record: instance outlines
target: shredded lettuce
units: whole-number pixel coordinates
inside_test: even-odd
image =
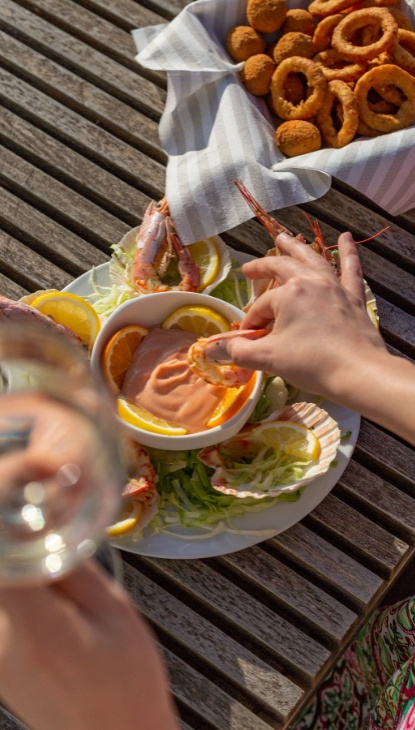
[[[226,278],[216,287],[210,292],[211,296],[218,298],[241,309],[245,306],[248,300],[248,281],[242,276],[240,263],[232,259],[232,266]]]
[[[267,509],[279,501],[298,501],[301,489],[294,492],[260,500],[249,498],[242,499],[217,492],[211,487],[211,476],[214,470],[204,465],[198,458],[198,450],[182,451],[165,451],[149,448],[150,457],[158,475],[158,489],[161,495],[158,513],[149,524],[154,533],[167,532],[184,528],[199,528],[206,531],[205,538],[212,537],[212,531],[225,531],[240,532],[231,521],[247,513],[259,512]],[[258,531],[247,531],[251,534],[258,534]]]

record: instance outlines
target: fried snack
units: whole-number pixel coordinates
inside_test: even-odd
[[[354,138],[357,131],[359,119],[357,101],[352,90],[347,84],[337,79],[329,82],[326,96],[323,105],[317,115],[317,124],[325,142],[329,147],[340,148],[350,143]],[[342,108],[339,118],[343,120],[341,128],[337,131],[334,125],[332,117],[332,109],[338,100]]]
[[[289,32],[281,37],[274,48],[273,57],[276,64],[279,64],[284,59],[295,56],[299,56],[311,59],[315,54],[315,50],[311,36],[298,32]]]
[[[367,71],[356,83],[355,92],[358,103],[359,114],[363,122],[370,127],[381,132],[391,132],[408,127],[415,122],[415,78],[406,71],[393,64],[386,64]],[[391,84],[397,86],[407,98],[402,103],[395,114],[385,114],[373,112],[370,108],[368,102],[368,93],[374,84]]]
[[[265,96],[270,90],[271,79],[276,67],[274,61],[266,54],[256,54],[246,60],[241,73],[241,80],[249,92],[257,96]]]
[[[415,71],[415,32],[398,28],[398,35],[396,41],[390,50],[391,56],[396,64],[413,75]]]
[[[313,117],[319,110],[323,104],[327,88],[327,83],[323,73],[320,67],[310,59],[295,56],[283,60],[277,67],[272,77],[271,84],[271,89],[272,104],[275,111],[280,118],[284,120],[298,119],[307,120]],[[297,73],[304,74],[307,80],[307,98],[296,105],[289,101],[284,96],[284,89],[287,78],[290,73]]]
[[[302,101],[306,98],[306,86],[304,77],[300,74],[294,73],[289,73],[286,79],[284,86],[284,96],[287,101],[292,102],[293,105],[296,106]]]
[[[345,82],[353,81],[360,77],[365,71],[367,67],[366,63],[362,61],[357,61],[353,63],[335,49],[330,48],[316,55],[313,60],[320,65],[327,81],[339,79]]]
[[[265,33],[272,33],[280,29],[286,18],[287,9],[285,0],[248,0],[247,9],[247,15],[248,23],[256,30]]]
[[[295,8],[287,11],[286,18],[281,28],[281,33],[283,34],[291,32],[300,32],[313,37],[316,27],[316,23],[314,18],[307,10],[299,8]]]
[[[413,31],[415,30],[413,25],[404,13],[399,9],[395,7],[389,7],[388,10],[393,16],[397,22],[399,28],[406,30]]]
[[[288,157],[292,157],[318,150],[321,146],[321,135],[319,130],[315,125],[308,121],[298,120],[293,120],[285,122],[278,127],[275,134],[276,142],[282,153]]]
[[[334,13],[337,13],[346,9],[353,5],[352,0],[314,0],[308,5],[308,10],[313,16],[320,17],[325,17],[330,15]]]
[[[373,88],[378,95],[384,100],[393,105],[399,107],[406,98],[399,89],[395,86],[391,84],[379,84],[374,83]]]
[[[245,61],[251,56],[260,53],[264,53],[266,45],[264,38],[253,28],[249,26],[237,26],[230,29],[227,34],[225,43],[226,49],[232,59],[238,62]]]
[[[340,13],[336,13],[336,14],[325,17],[318,23],[313,36],[313,43],[317,53],[327,49],[330,47],[332,34],[334,29],[343,18],[345,16]]]
[[[400,0],[361,0],[353,9],[353,10],[369,8],[376,7],[387,7],[389,11],[390,6],[398,5]]]
[[[368,60],[374,58],[383,52],[387,51],[393,46],[398,34],[398,26],[396,21],[386,8],[372,8],[357,10],[345,16],[334,29],[332,37],[332,46],[346,57],[353,61],[360,60]],[[353,44],[352,40],[357,31],[364,27],[373,23],[375,24],[379,23],[382,33],[381,37],[377,41],[365,46],[358,46]]]

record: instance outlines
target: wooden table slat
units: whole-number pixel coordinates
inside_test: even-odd
[[[366,514],[370,513],[381,519],[383,526],[404,540],[412,542],[415,538],[415,492],[413,497],[392,485],[385,479],[376,475],[355,461],[351,461],[335,490],[344,494],[352,495],[361,508]]]
[[[11,229],[19,231],[36,242],[38,252],[42,255],[48,254],[52,262],[59,265],[66,270],[77,275],[85,272],[93,265],[98,265],[109,260],[109,256],[100,251],[34,208],[2,188],[0,198],[0,221],[9,225]]]
[[[268,596],[276,606],[280,605],[286,609],[299,625],[311,627],[314,632],[314,636],[332,643],[338,643],[341,638],[353,625],[356,619],[356,614],[330,595],[310,582],[259,547],[254,546],[248,551],[223,556],[218,560],[246,580],[250,580],[252,594],[257,590]]]
[[[389,575],[396,563],[409,549],[408,544],[391,534],[351,507],[335,497],[330,493],[314,510],[311,516],[305,519],[315,525],[319,524],[336,537],[338,544],[349,545],[354,555],[358,556],[385,575]]]
[[[228,695],[221,687],[215,684],[207,677],[188,665],[179,657],[165,648],[161,647],[170,673],[172,692],[177,701],[184,705],[193,712],[209,722],[215,730],[222,730],[226,727],[231,727],[230,722],[234,723],[233,727],[245,730],[269,730],[269,725],[264,723],[251,710],[236,699]]]
[[[128,564],[124,572],[124,582],[129,592],[137,602],[144,615],[178,642],[190,649],[217,672],[252,697],[280,719],[298,702],[302,694],[301,688],[246,649],[241,645],[159,586],[155,584],[142,574],[138,575]]]
[[[165,98],[165,91],[141,76],[139,64],[134,63],[131,70],[93,48],[84,40],[80,40],[64,30],[23,8],[10,0],[2,0],[2,13],[0,19],[0,26],[17,34],[20,39],[36,47],[47,55],[52,55],[55,60],[62,59],[62,65],[66,65],[83,77],[102,87],[104,85],[106,90],[124,100],[128,100],[155,117],[159,117],[163,109]],[[133,42],[127,33],[130,47]]]
[[[181,590],[186,589],[199,601],[203,601],[205,605],[231,624],[241,633],[246,632],[248,639],[257,643],[276,655],[277,660],[282,662],[288,670],[304,677],[308,682],[319,672],[329,656],[329,651],[319,643],[303,633],[300,628],[296,630],[286,621],[280,617],[276,621],[276,614],[246,592],[200,561],[185,561],[167,560],[163,561],[141,558],[141,562],[147,562],[162,576],[174,580]],[[307,653],[304,652],[304,645],[307,645]]]
[[[138,224],[150,201],[149,197],[67,146],[10,111],[0,107],[0,138],[41,167],[65,183],[80,191],[84,198],[98,201],[102,208],[115,212],[130,222],[131,228]]]
[[[7,269],[9,276],[14,275],[19,281],[23,281],[30,285],[31,290],[52,288],[61,289],[68,285],[72,279],[72,277],[53,264],[46,258],[39,255],[26,246],[0,229],[0,264],[3,272]],[[7,292],[8,298],[19,298],[27,292],[22,290],[19,292],[17,289],[15,297],[11,294]],[[6,294],[7,293],[0,288],[0,293]]]
[[[308,528],[302,523],[298,523],[291,528],[267,542],[268,546],[279,550],[282,554],[286,555],[308,573],[323,582],[332,589],[334,588],[339,596],[342,595],[352,601],[357,610],[372,600],[382,583],[382,579],[338,548]]]
[[[73,191],[10,151],[3,148],[1,153],[0,168],[0,180],[6,181],[9,187],[17,194],[23,189],[25,197],[31,196],[33,205],[38,205],[44,213],[46,205],[49,214],[71,228],[80,236],[85,239],[93,240],[95,246],[101,248],[106,252],[113,243],[117,243],[129,229],[128,225],[120,221],[101,208],[86,200],[79,194]]]
[[[131,147],[124,142],[80,116],[8,72],[0,68],[0,99],[4,98],[6,90],[9,100],[30,119],[38,122],[47,131],[53,131],[61,140],[94,158],[94,160],[112,168],[112,172],[116,173],[141,187],[144,179],[149,180],[146,192],[158,198],[162,197],[165,179],[165,169],[160,163],[156,162],[138,150]]]
[[[164,164],[166,160],[166,155],[160,146],[157,123],[135,109],[102,90],[17,40],[5,32],[0,32],[0,57],[5,65],[35,84],[47,94],[82,114],[95,124],[103,126],[108,130]]]

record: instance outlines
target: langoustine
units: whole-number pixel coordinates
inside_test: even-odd
[[[160,497],[157,487],[158,478],[151,462],[150,457],[146,449],[136,442],[128,440],[123,444],[124,450],[124,457],[127,465],[128,481],[123,488],[122,495],[123,499],[132,499],[138,502],[140,506],[141,512],[136,526],[139,530],[144,528],[148,524],[158,511]]]
[[[208,382],[229,387],[238,387],[247,383],[253,374],[252,370],[240,367],[233,363],[227,352],[226,346],[228,339],[236,337],[243,337],[249,339],[258,339],[270,334],[270,329],[245,330],[235,329],[229,332],[222,333],[206,338],[200,338],[189,348],[187,359],[189,369]]]
[[[197,291],[200,284],[200,271],[198,266],[193,260],[188,248],[182,245],[171,217],[166,197],[165,196],[158,202],[152,201],[146,209],[137,237],[131,277],[133,283],[141,293],[168,291],[172,289],[183,291]],[[176,254],[180,279],[178,286],[170,286],[162,281],[174,253]]]

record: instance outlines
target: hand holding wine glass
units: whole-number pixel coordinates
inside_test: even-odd
[[[0,581],[55,578],[95,552],[118,508],[124,476],[119,457],[117,435],[112,403],[104,389],[100,389],[93,378],[86,355],[61,335],[54,335],[33,323],[29,325],[2,323],[0,330],[0,362],[3,384],[0,400]]]

